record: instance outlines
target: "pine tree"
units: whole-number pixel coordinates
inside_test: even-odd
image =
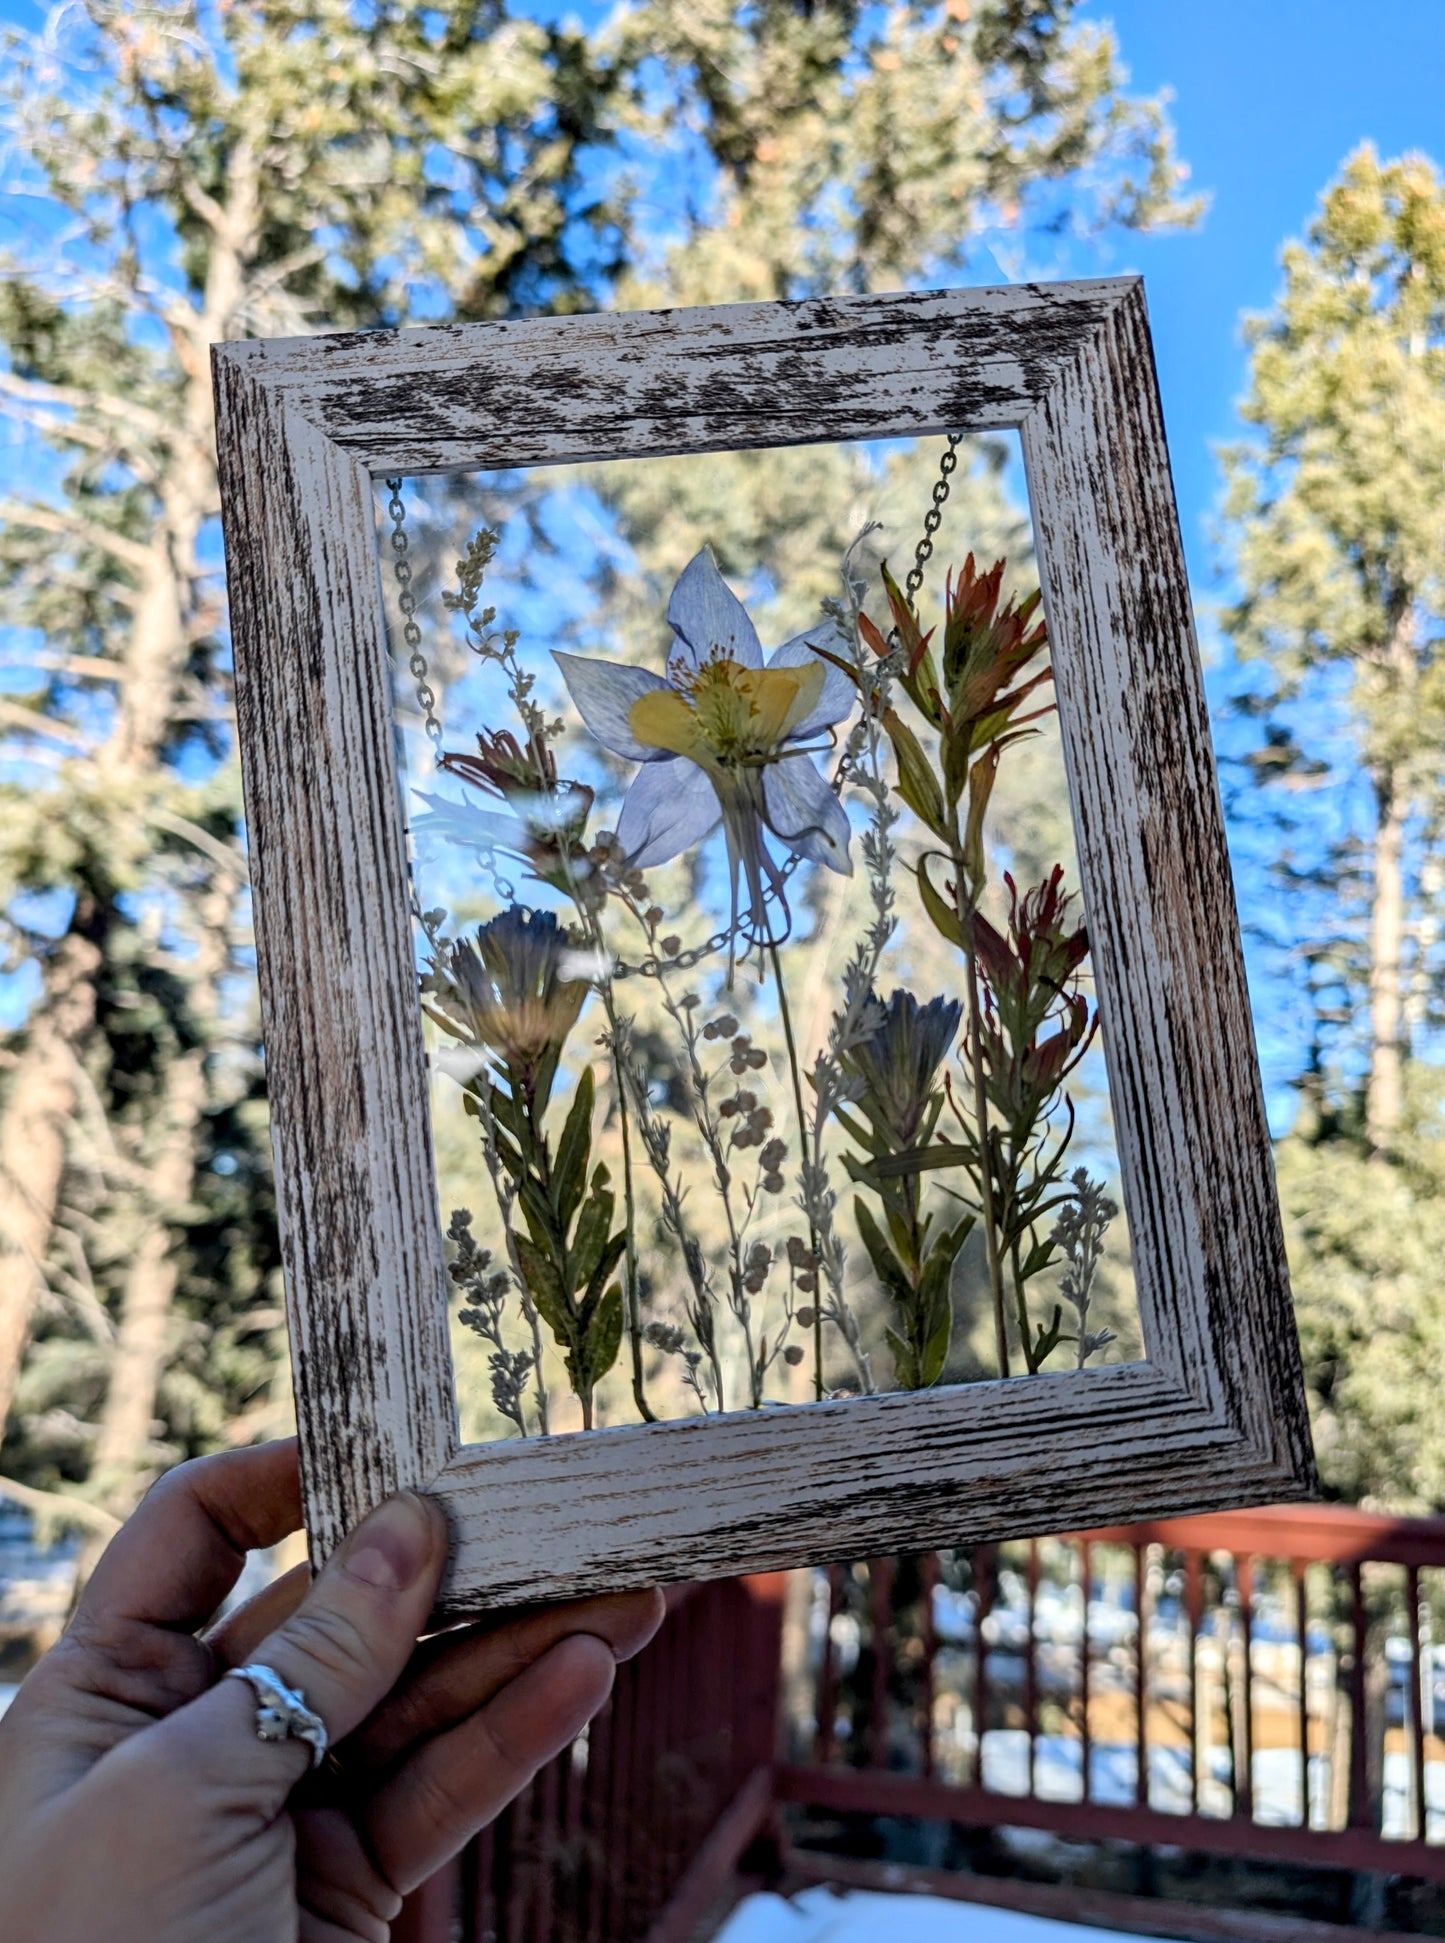
[[[1241,656],[1262,662],[1266,682],[1248,700],[1265,729],[1249,764],[1266,797],[1284,805],[1273,830],[1287,833],[1272,876],[1280,955],[1291,971],[1294,1022],[1304,1028],[1298,1120],[1279,1150],[1279,1178],[1323,1477],[1341,1495],[1418,1508],[1445,1502],[1445,1435],[1439,1421],[1441,1319],[1436,1262],[1445,1167],[1438,1045],[1438,937],[1445,732],[1445,184],[1424,157],[1382,162],[1366,147],[1348,158],[1304,241],[1285,249],[1283,292],[1269,316],[1248,320],[1252,378],[1243,416],[1262,436],[1226,454],[1231,562],[1241,593],[1227,624]]]
[[[254,1418],[277,1325],[254,1029],[245,992],[247,904],[233,757],[207,352],[218,338],[658,300],[786,294],[917,280],[963,262],[977,224],[1058,219],[1145,225],[1185,215],[1160,107],[1129,100],[1110,36],[1074,23],[1072,0],[905,6],[880,23],[865,9],[641,0],[596,34],[508,13],[496,0],[358,7],[353,0],[89,1],[59,10],[45,37],[10,36],[3,100],[5,136],[40,213],[0,264],[0,409],[27,434],[32,462],[1,512],[0,599],[30,691],[6,693],[0,888],[13,961],[37,975],[40,989],[3,1080],[0,1416],[8,1411],[38,1315],[41,1325],[7,1462],[75,1481],[122,1510],[165,1454],[236,1433]]]
[[[6,130],[45,209],[38,230],[17,240],[0,281],[0,407],[34,436],[38,491],[4,506],[5,619],[34,633],[34,692],[6,703],[10,759],[0,883],[16,949],[48,978],[7,1085],[4,1148],[11,1248],[0,1258],[0,1410],[8,1409],[37,1303],[61,1307],[56,1335],[80,1340],[79,1362],[102,1367],[73,1466],[101,1500],[123,1511],[159,1455],[150,1446],[163,1379],[186,1335],[175,1309],[190,1234],[207,1220],[209,1127],[244,1102],[255,1078],[228,1049],[245,880],[229,724],[209,372],[210,343],[238,335],[394,321],[419,309],[478,315],[586,301],[593,259],[610,251],[611,207],[583,190],[578,163],[610,87],[580,36],[465,4],[365,10],[327,0],[299,6],[108,5],[58,14],[56,42],[12,37],[4,102]],[[108,1334],[77,1328],[53,1279],[77,1223]],[[71,907],[59,939],[25,925],[26,893]],[[248,1148],[237,1168],[259,1173]]]
[[[1437,835],[1445,690],[1445,186],[1424,157],[1383,164],[1365,147],[1350,158],[1327,194],[1307,240],[1284,251],[1284,291],[1270,315],[1247,320],[1252,379],[1242,414],[1264,437],[1226,452],[1227,516],[1241,597],[1226,621],[1238,651],[1268,663],[1276,704],[1327,693],[1335,674],[1355,759],[1367,780],[1372,800],[1365,976],[1368,1010],[1364,1121],[1371,1148],[1387,1149],[1402,1113],[1411,894],[1420,884],[1425,844]],[[1282,727],[1262,759],[1261,774],[1299,784],[1307,757],[1297,729]]]

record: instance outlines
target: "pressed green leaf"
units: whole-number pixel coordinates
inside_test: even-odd
[[[875,1193],[879,1191],[879,1182],[871,1164],[850,1153],[845,1148],[840,1155],[845,1170],[855,1183],[867,1187]]]
[[[586,1168],[590,1150],[591,1125],[595,1101],[595,1080],[589,1066],[583,1071],[559,1142],[552,1184],[552,1191],[562,1233],[567,1231],[580,1203],[586,1180]]]
[[[1055,1249],[1051,1239],[1046,1239],[1035,1243],[1023,1260],[1021,1270],[1022,1279],[1028,1280],[1048,1267],[1054,1257]]]
[[[956,1258],[968,1237],[976,1226],[978,1217],[970,1212],[962,1217],[954,1227],[939,1237],[936,1247],[947,1250],[950,1262]]]
[[[626,1242],[625,1231],[620,1230],[610,1238],[594,1271],[587,1284],[585,1300],[595,1304],[603,1285],[616,1268],[625,1250]]]
[[[916,875],[922,901],[930,920],[945,939],[961,949],[964,945],[964,934],[962,924],[955,909],[931,882],[928,873],[929,856],[925,855],[919,858]]]
[[[975,1158],[975,1148],[945,1141],[926,1148],[912,1148],[897,1154],[880,1158],[872,1163],[872,1169],[880,1179],[898,1178],[944,1167],[970,1165]]]
[[[1062,1308],[1056,1304],[1050,1326],[1046,1329],[1042,1324],[1036,1325],[1037,1331],[1030,1360],[1030,1368],[1036,1371],[1059,1344],[1063,1334]]]
[[[985,882],[984,823],[1004,746],[1003,741],[995,741],[969,770],[963,853],[971,891],[976,900]]]
[[[519,1141],[524,1137],[525,1117],[521,1104],[515,1097],[497,1087],[489,1087],[489,1102],[494,1121],[511,1135],[514,1140]]]
[[[576,1232],[569,1254],[569,1275],[574,1289],[586,1288],[595,1275],[609,1241],[615,1207],[615,1196],[606,1184],[609,1177],[605,1167],[599,1166],[594,1172],[590,1191],[579,1216]]]
[[[556,1251],[562,1239],[555,1222],[554,1212],[549,1198],[530,1173],[523,1173],[517,1180],[518,1203],[531,1236],[538,1245],[552,1252]]]
[[[898,767],[898,789],[905,802],[935,834],[947,837],[946,811],[941,789],[921,744],[914,733],[892,708],[884,714],[884,726],[892,744]]]
[[[568,1277],[573,1291],[585,1290],[594,1277],[609,1242],[614,1211],[614,1196],[606,1191],[601,1197],[589,1196],[579,1216],[577,1232],[568,1256]]]
[[[834,1108],[834,1117],[854,1141],[868,1153],[876,1153],[879,1149],[879,1137],[874,1129],[858,1121],[840,1108]]]
[[[590,1322],[583,1348],[583,1357],[590,1380],[594,1384],[604,1376],[616,1361],[622,1340],[623,1328],[623,1307],[620,1285],[613,1282],[602,1297]]]
[[[918,1333],[922,1339],[922,1353],[920,1359],[920,1386],[926,1387],[936,1383],[945,1366],[953,1328],[953,1309],[951,1287],[953,1256],[943,1248],[935,1247],[924,1267],[918,1294]]]
[[[897,1259],[867,1206],[862,1200],[855,1197],[854,1210],[859,1233],[876,1273],[889,1295],[901,1306],[906,1307],[914,1293],[905,1271]]]
[[[890,1239],[897,1256],[910,1274],[910,1279],[917,1266],[914,1256],[914,1243],[907,1219],[906,1204],[901,1194],[896,1194],[892,1199],[884,1199],[884,1210]]]
[[[964,791],[968,779],[970,758],[980,739],[964,726],[954,723],[940,735],[940,755],[945,795],[950,809],[958,803]]]
[[[515,1243],[523,1274],[538,1310],[559,1344],[566,1347],[573,1341],[574,1319],[570,1304],[563,1293],[561,1279],[554,1264],[546,1254],[525,1236],[516,1235]]]
[[[895,1379],[900,1389],[911,1390],[923,1387],[919,1381],[920,1373],[912,1347],[903,1336],[890,1327],[885,1327],[885,1337],[894,1361]]]

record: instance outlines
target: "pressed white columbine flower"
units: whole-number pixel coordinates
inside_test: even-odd
[[[811,759],[822,732],[845,717],[855,704],[855,689],[843,670],[817,656],[815,646],[846,659],[848,646],[832,620],[783,644],[766,660],[746,609],[725,583],[709,548],[701,550],[682,573],[669,600],[667,619],[676,639],[665,673],[558,652],[554,654],[575,704],[592,735],[613,753],[643,765],[626,793],[617,828],[617,840],[630,865],[641,870],[660,865],[696,845],[722,823],[731,867],[733,925],[737,928],[742,880],[748,916],[744,933],[754,942],[771,938],[765,907],[769,888],[782,900],[783,874],[767,848],[765,830],[800,857],[849,875],[849,823],[836,795]]]

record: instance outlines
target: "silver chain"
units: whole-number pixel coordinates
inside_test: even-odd
[[[423,730],[435,748],[439,749],[443,733],[441,723],[435,712],[437,698],[428,680],[428,663],[421,650],[421,630],[416,620],[417,600],[413,588],[408,536],[405,530],[405,510],[402,496],[403,478],[393,477],[384,481],[391,495],[387,511],[392,521],[391,543],[394,559],[393,568],[398,590],[398,603],[403,622],[403,638],[409,653],[409,671],[413,679],[419,708],[423,718]]]
[[[421,632],[415,618],[418,603],[414,592],[400,476],[384,480],[391,496],[388,506],[398,603],[403,619],[403,638],[409,651],[408,669],[413,679],[424,730],[434,747],[440,749],[443,730],[435,711],[437,697],[428,682],[429,666],[421,650]],[[950,432],[940,462],[939,476],[932,489],[932,502],[924,517],[924,530],[904,585],[910,606],[921,589],[957,464],[957,452],[964,434]],[[615,982],[636,975],[660,977],[669,972],[692,970],[705,959],[727,948],[735,936],[735,927],[717,930],[702,944],[668,957],[649,956],[634,964],[615,962],[611,976]],[[483,858],[499,895],[508,903],[514,894],[512,884],[497,876],[495,854]],[[845,749],[834,772],[833,785],[836,791],[847,777],[853,760]],[[789,879],[803,859],[794,851],[781,866],[782,880]]]
[[[907,576],[905,588],[906,596],[911,606],[922,585],[926,566],[934,551],[934,539],[941,522],[943,508],[951,491],[951,477],[957,465],[957,450],[964,435],[960,433],[948,433],[946,448],[940,459],[940,474],[932,489],[932,503],[925,514],[923,535],[915,551],[914,564]]]

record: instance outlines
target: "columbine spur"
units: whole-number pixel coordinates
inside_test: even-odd
[[[675,639],[665,677],[642,668],[555,652],[563,677],[587,728],[609,751],[643,765],[627,791],[616,832],[628,864],[642,870],[664,863],[705,839],[721,821],[729,852],[734,926],[738,921],[740,875],[745,888],[748,919],[745,933],[753,942],[771,939],[765,905],[769,889],[781,898],[783,877],[764,840],[766,830],[797,855],[843,874],[851,873],[848,818],[806,746],[852,710],[855,690],[845,673],[813,652],[820,645],[841,658],[847,650],[835,622],[828,621],[780,646],[765,662],[758,636],[741,601],[729,590],[708,547],[694,557],[675,584],[666,613]]]

